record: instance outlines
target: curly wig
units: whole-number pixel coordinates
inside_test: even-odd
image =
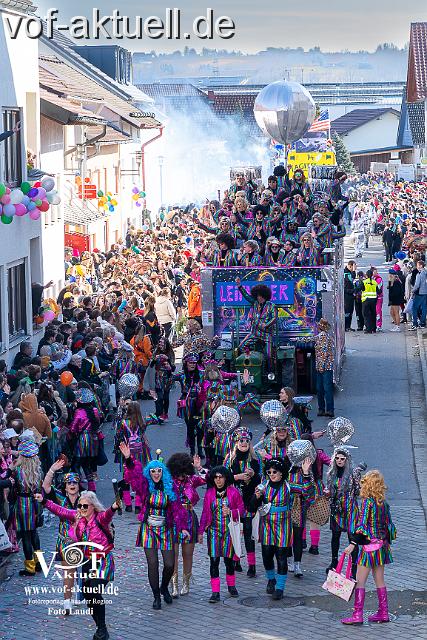
[[[152,494],[156,489],[154,483],[151,477],[150,470],[159,468],[162,469],[162,477],[161,481],[165,494],[173,501],[177,498],[173,490],[173,482],[172,477],[168,469],[165,464],[158,460],[153,460],[148,463],[144,468],[143,473],[148,482],[149,490]]]
[[[381,472],[377,470],[369,470],[361,479],[360,497],[365,498],[373,498],[377,504],[382,504],[385,500],[385,495],[387,488],[384,478]]]
[[[264,300],[268,301],[271,300],[272,295],[271,290],[268,286],[261,284],[257,284],[251,288],[251,296],[255,298],[257,298],[257,296],[261,296]]]
[[[191,456],[187,453],[175,453],[168,459],[167,466],[173,479],[183,475],[186,476],[191,476],[195,474],[195,471]]]
[[[226,245],[228,249],[234,249],[235,245],[235,241],[232,235],[228,233],[221,233],[217,235],[216,240],[218,247],[222,242]]]
[[[282,473],[282,479],[287,480],[289,473],[291,465],[290,460],[287,457],[283,458],[272,458],[265,461],[264,466],[264,470],[265,474],[269,469],[274,469]]]
[[[233,485],[234,481],[234,478],[230,469],[222,465],[211,468],[206,478],[208,488],[215,487],[214,479],[216,474],[222,474],[225,478],[225,486],[227,487]]]

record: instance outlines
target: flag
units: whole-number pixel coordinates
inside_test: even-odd
[[[311,132],[328,131],[330,127],[330,121],[328,108],[320,113],[319,117],[315,120],[311,126],[308,131]]]

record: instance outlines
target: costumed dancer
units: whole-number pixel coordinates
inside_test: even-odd
[[[226,458],[223,465],[230,469],[234,478],[235,485],[241,493],[245,508],[245,514],[243,518],[243,532],[245,547],[247,555],[248,567],[247,576],[251,578],[256,576],[256,566],[255,543],[252,537],[252,523],[255,513],[250,511],[250,503],[256,487],[259,483],[261,479],[260,472],[260,462],[251,443],[252,439],[252,433],[248,430],[244,428],[239,428],[233,433],[235,444],[233,450]],[[241,573],[242,569],[240,563],[240,559],[235,556],[235,570]]]
[[[41,570],[35,552],[41,549],[39,536],[36,529],[41,526],[40,517],[42,512],[33,494],[40,492],[42,483],[42,473],[40,460],[38,455],[40,447],[33,441],[25,438],[18,446],[19,456],[16,461],[11,477],[15,484],[16,500],[13,506],[12,519],[12,526],[21,540],[24,554],[24,569],[18,572],[22,576],[34,576],[36,572]]]
[[[307,457],[302,464],[301,483],[288,482],[290,463],[288,459],[272,458],[264,463],[264,468],[268,480],[265,487],[260,485],[256,490],[251,502],[251,511],[260,509],[259,539],[262,546],[262,555],[267,581],[266,592],[273,596],[274,600],[282,600],[287,578],[288,566],[288,559],[292,538],[292,527],[291,512],[295,495],[301,495],[308,500],[314,493],[314,489],[311,471],[311,461]],[[275,572],[274,559],[277,563],[277,572]]]
[[[329,466],[331,462],[331,458],[327,455],[323,449],[319,449],[315,447],[313,434],[306,433],[301,436],[301,440],[309,440],[316,449],[316,459],[312,466],[312,469],[314,481],[315,493],[312,505],[307,512],[307,520],[310,531],[310,538],[311,544],[308,553],[315,555],[319,555],[320,529],[319,524],[310,518],[311,513],[314,519],[316,514],[320,509],[325,509],[324,502],[328,500],[324,494],[323,477],[323,466]],[[326,513],[326,518],[329,511],[328,507]]]
[[[396,539],[396,530],[391,518],[389,506],[385,499],[386,487],[383,475],[377,470],[371,470],[362,477],[360,493],[361,503],[355,527],[351,534],[350,543],[345,550],[346,555],[352,553],[359,547],[357,563],[357,584],[355,592],[354,610],[352,617],[340,620],[345,625],[358,625],[363,624],[363,613],[366,583],[371,571],[377,588],[378,608],[376,613],[368,617],[368,622],[383,623],[389,622],[387,590],[384,579],[385,565],[392,563],[391,543]]]
[[[67,463],[66,458],[62,458],[52,464],[44,479],[42,487],[44,497],[59,505],[68,509],[75,509],[80,495],[80,478],[78,474],[74,472],[65,473],[63,477],[63,488],[62,492],[52,485],[55,473],[61,471]],[[73,543],[72,523],[68,519],[60,518],[56,548],[56,560],[60,562],[63,566],[68,568],[69,566],[65,559],[64,553],[67,547]],[[63,608],[67,616],[72,613],[72,590],[74,582],[74,569],[70,568],[70,571],[64,570],[63,582],[64,586],[64,595]]]
[[[77,510],[69,509],[44,498],[40,493],[35,497],[50,511],[62,519],[72,523],[75,541],[95,543],[102,547],[102,551],[96,552],[97,560],[96,572],[92,569],[94,551],[90,544],[84,546],[85,562],[81,567],[83,582],[83,593],[97,628],[92,640],[108,640],[109,636],[105,621],[105,604],[103,593],[106,585],[114,579],[114,559],[113,555],[114,543],[114,535],[110,525],[115,514],[121,506],[119,498],[106,510],[93,491],[82,491],[77,504]]]
[[[198,397],[201,390],[202,378],[197,365],[199,358],[198,353],[189,353],[183,357],[183,368],[182,372],[174,376],[174,380],[178,381],[181,387],[181,396],[177,404],[177,415],[185,421],[187,428],[187,438],[186,443],[189,447],[191,456],[195,456],[197,444],[198,455],[203,456],[202,440],[203,438],[203,431],[200,424],[200,411],[198,401]]]
[[[190,588],[190,581],[192,576],[193,556],[198,534],[199,521],[194,509],[200,498],[196,490],[207,482],[201,474],[202,470],[200,458],[196,455],[193,462],[188,453],[174,453],[166,464],[173,479],[173,490],[187,513],[187,519],[186,528],[190,535],[185,539],[176,529],[174,533],[175,565],[172,580],[172,597],[177,599],[179,590],[178,582],[179,549],[181,545],[183,564],[183,582],[180,595],[188,595]]]
[[[222,556],[226,569],[226,583],[231,597],[238,597],[238,592],[235,585],[234,550],[231,536],[228,525],[230,518],[235,521],[244,516],[245,508],[240,492],[233,485],[233,476],[229,469],[223,466],[218,466],[211,469],[207,478],[208,489],[205,495],[198,537],[199,544],[203,542],[203,535],[206,531],[207,539],[208,554],[210,558],[210,573],[212,593],[209,602],[216,603],[220,601],[220,586],[219,565]]]
[[[141,463],[132,456],[129,446],[122,442],[120,446],[120,450],[125,459],[125,480],[139,496],[141,507],[141,511],[138,517],[140,524],[135,546],[143,547],[147,561],[149,582],[154,596],[153,609],[157,610],[161,609],[161,594],[167,604],[172,604],[173,600],[168,587],[174,571],[175,556],[174,551],[174,532],[181,533],[186,538],[190,537],[189,531],[185,528],[187,524],[187,513],[173,489],[173,481],[170,473],[166,466],[159,460],[154,460],[148,463],[143,470]],[[160,550],[163,560],[163,569],[161,585],[159,583],[159,567],[158,550]]]
[[[358,515],[358,509],[357,498],[359,494],[361,471],[359,467],[353,469],[351,454],[345,446],[338,446],[334,451],[327,475],[325,495],[329,496],[331,513],[330,522],[330,528],[332,532],[331,547],[332,559],[327,571],[336,568],[338,561],[341,534],[346,531],[350,541],[350,533],[354,530]],[[353,574],[355,577],[358,550],[354,549],[352,554],[353,562]]]
[[[127,443],[134,458],[140,462],[143,468],[152,458],[150,448],[145,433],[147,425],[145,420],[142,415],[139,402],[135,401],[129,401],[126,406],[126,412],[124,417],[118,425],[115,436],[115,444],[114,449],[116,457],[116,462],[120,462],[120,469],[123,470],[124,463],[119,444],[122,442]],[[121,485],[123,501],[126,512],[132,512],[132,499],[129,485],[123,481]],[[136,493],[135,498],[135,513],[137,514],[141,511],[141,506],[139,497]]]
[[[237,276],[236,283],[241,294],[252,306],[250,313],[251,319],[251,326],[248,334],[237,347],[241,349],[251,341],[261,342],[267,357],[267,371],[272,370],[272,356],[274,329],[277,321],[277,310],[275,305],[271,301],[272,293],[270,288],[263,284],[258,284],[251,288],[250,293],[241,285],[241,280]]]
[[[94,408],[95,397],[92,391],[86,388],[80,388],[76,393],[77,408],[75,412],[69,428],[70,448],[73,455],[72,470],[79,473],[81,467],[86,477],[88,490],[96,492],[96,460],[99,448],[99,438],[104,436],[100,431],[100,422],[98,409]]]

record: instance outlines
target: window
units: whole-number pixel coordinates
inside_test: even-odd
[[[9,137],[2,143],[4,154],[4,173],[3,180],[11,186],[16,186],[22,182],[22,136],[21,130]],[[3,131],[11,131],[21,119],[21,114],[19,109],[3,109]]]
[[[26,297],[25,274],[25,263],[24,262],[8,268],[8,313],[9,335],[11,339],[27,333],[27,320]]]

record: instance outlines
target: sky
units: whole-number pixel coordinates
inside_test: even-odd
[[[204,46],[254,53],[267,47],[302,47],[306,49],[319,45],[323,51],[352,50],[374,50],[379,43],[392,42],[401,47],[409,40],[409,27],[411,22],[427,21],[427,2],[423,0],[305,0],[298,2],[294,0],[211,0],[205,4],[195,0],[185,0],[180,3],[157,1],[126,0],[118,1],[104,0],[98,4],[88,5],[87,0],[48,0],[32,0],[38,7],[38,13],[42,18],[49,7],[58,8],[60,21],[68,22],[72,16],[82,15],[91,16],[95,6],[106,16],[116,9],[133,20],[136,15],[146,18],[151,15],[164,17],[166,6],[181,8],[183,29],[187,30],[195,17],[205,14],[207,6],[213,9],[215,18],[225,15],[235,20],[236,34],[231,40],[199,40],[194,37],[188,40],[145,39],[141,41],[121,40],[122,46],[135,51],[172,51],[188,45],[199,50]]]

